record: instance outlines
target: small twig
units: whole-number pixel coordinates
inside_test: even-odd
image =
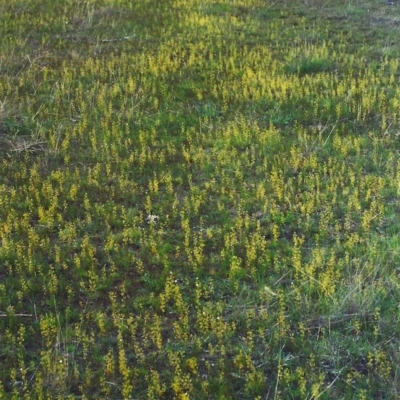
[[[10,151],[20,153],[24,151],[28,151],[32,152],[45,150],[43,145],[47,142],[41,141],[36,142],[32,142],[22,141],[24,142],[17,144],[19,145],[15,145],[12,141],[8,140],[9,144],[14,148]]]
[[[94,39],[85,36],[73,35],[67,35],[65,36],[60,36],[58,37],[77,42],[90,42],[96,39],[92,38]],[[128,40],[136,37],[135,33],[131,35],[120,38],[106,39],[107,38],[99,39],[97,40],[102,43],[121,41]]]
[[[322,147],[325,147],[329,139],[337,124],[337,123],[338,122],[334,123],[332,128],[325,141]]]
[[[274,285],[278,285],[280,281],[281,281],[290,273],[288,272],[286,273],[275,282]]]
[[[17,314],[11,313],[13,314],[7,314],[3,312],[0,312],[0,317],[6,317],[10,315],[10,316],[25,317],[31,317],[34,315],[30,314],[26,314],[22,313]]]
[[[122,38],[106,39],[100,39],[100,42],[111,42],[127,40],[131,39],[136,37],[135,33],[134,35],[126,36]]]
[[[34,311],[36,319],[37,322],[38,320],[38,318],[36,309],[36,305],[34,302]]]
[[[119,385],[113,382],[107,381],[104,382],[110,385],[117,386],[118,388]]]
[[[330,389],[339,378],[344,369],[344,366],[338,373],[334,380],[321,392],[315,397],[314,396],[314,400],[315,400],[321,397],[324,393]]]
[[[40,361],[31,377],[29,381],[30,382],[32,381],[37,373],[38,370],[41,364],[41,361]]]

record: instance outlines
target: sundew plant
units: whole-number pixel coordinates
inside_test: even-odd
[[[378,0],[281,0],[0,0],[0,399],[398,399],[400,395],[400,216],[400,99],[399,72],[400,4]]]

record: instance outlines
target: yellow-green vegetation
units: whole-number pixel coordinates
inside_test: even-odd
[[[391,399],[400,398],[399,304],[400,298],[400,93],[399,80],[400,6],[380,0],[291,1],[255,0],[0,0],[0,399],[102,398],[107,399]]]

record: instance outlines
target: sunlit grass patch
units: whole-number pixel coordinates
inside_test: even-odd
[[[117,398],[130,399],[397,398],[399,393],[397,337],[399,333],[398,293],[400,160],[398,142],[400,91],[396,88],[399,66],[395,51],[396,11],[376,2],[322,1],[277,2],[253,0],[227,1],[170,0],[163,2],[113,0],[86,2],[9,2],[0,6],[0,33],[5,42],[0,57],[0,385],[0,398]]]

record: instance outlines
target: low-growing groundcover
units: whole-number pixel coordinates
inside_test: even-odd
[[[294,1],[250,0],[91,0],[0,0],[0,399],[28,399],[83,398],[120,399],[394,399],[400,396],[399,304],[400,296],[400,106],[399,71],[400,5],[378,0]]]

